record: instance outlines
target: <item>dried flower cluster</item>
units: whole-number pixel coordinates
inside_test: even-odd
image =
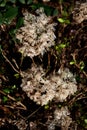
[[[60,109],[57,108],[54,112],[54,118],[51,122],[50,124],[49,122],[48,129],[49,130],[55,130],[55,126],[61,126],[61,129],[64,130],[68,130],[69,127],[72,122],[72,119],[70,117],[70,113],[66,105],[65,107],[63,107]]]
[[[37,16],[34,15],[26,11],[24,14],[24,26],[19,29],[16,35],[16,36],[20,41],[22,45],[23,46],[19,48],[19,50],[24,56],[28,56],[32,58],[33,57],[38,55],[41,54],[43,55],[44,52],[49,49],[49,47],[53,46],[55,42],[55,37],[56,39],[55,33],[54,35],[56,23],[50,23],[51,17],[47,17],[45,13],[44,14],[44,10],[45,9],[41,8],[37,10],[36,11]]]
[[[27,72],[23,72],[23,77],[21,86],[24,91],[25,91],[29,98],[38,104],[42,105],[42,106],[47,104],[48,102],[54,100],[52,99],[56,99],[56,100],[61,102],[65,101],[68,96],[72,95],[77,91],[77,87],[75,79],[73,75],[69,70],[70,69],[65,68],[64,70],[60,69],[58,73],[55,73],[48,75],[46,78],[45,74],[46,76],[45,72],[41,66],[38,66],[40,67],[34,65],[31,69],[27,70]]]
[[[72,95],[77,91],[77,87],[75,79],[72,73],[66,67],[63,71],[63,69],[59,69],[58,73],[54,72],[53,75],[51,72],[47,77],[45,71],[41,65],[37,66],[36,64],[32,64],[32,67],[28,70],[25,72],[24,70],[22,73],[22,82],[21,86],[22,88],[26,93],[29,98],[38,104],[43,105],[41,106],[45,105],[54,99],[61,102],[65,101],[68,96]],[[37,56],[41,54],[43,55],[46,52],[44,51],[48,51],[51,46],[54,46],[55,42],[55,37],[56,39],[55,33],[54,35],[56,23],[50,23],[51,17],[47,17],[45,13],[44,12],[43,8],[41,8],[36,11],[37,16],[34,15],[27,12],[25,12],[24,17],[24,27],[22,27],[18,30],[17,34],[17,38],[19,39],[22,44],[22,47],[19,48],[19,51],[21,51],[23,55],[24,56],[28,56],[33,59],[34,56]]]
[[[73,12],[73,18],[77,23],[81,23],[83,20],[87,20],[87,2],[83,3],[78,3],[77,2],[76,7]]]

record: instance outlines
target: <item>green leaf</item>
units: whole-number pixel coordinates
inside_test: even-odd
[[[10,90],[7,88],[6,88],[2,90],[4,91],[4,92],[8,94],[10,93]]]
[[[27,4],[31,4],[33,1],[34,0],[27,0]]]
[[[18,13],[18,7],[10,7],[7,12],[6,12],[4,16],[7,23],[11,22],[17,15]]]
[[[87,119],[84,119],[85,124],[87,124]]]
[[[80,61],[80,69],[83,70],[85,66],[84,62],[82,61]]]
[[[17,88],[16,85],[13,85],[12,88],[13,90]]]
[[[19,18],[16,25],[16,29],[20,28],[23,24],[24,22],[23,17],[19,17]]]
[[[3,96],[3,99],[2,99],[5,104],[8,100],[9,99],[5,96]]]
[[[61,48],[62,49],[66,47],[66,44],[61,43],[59,46],[59,48]]]
[[[58,20],[60,23],[64,23],[66,21],[62,18],[58,18]]]
[[[9,2],[14,3],[16,3],[16,0],[9,0]]]
[[[0,12],[0,25],[3,24],[4,21],[3,18],[2,14]]]
[[[56,8],[53,12],[53,16],[57,16],[58,14],[58,10]]]
[[[33,10],[37,9],[37,4],[32,4],[31,7]]]
[[[70,24],[70,20],[66,19],[65,22],[66,24]]]
[[[61,23],[70,24],[70,21],[67,19],[62,18],[58,18],[58,21]]]
[[[48,110],[46,109],[49,109],[49,105],[45,105],[44,108],[44,109]]]
[[[71,61],[70,64],[71,65],[75,64],[75,61]]]
[[[25,4],[27,2],[24,0],[19,0],[20,3]]]
[[[65,17],[69,16],[68,15],[68,12],[65,10],[62,11],[62,16]]]
[[[20,75],[17,73],[18,74],[14,74],[14,76],[17,80],[18,79]]]
[[[0,7],[5,7],[6,5],[6,0],[2,0],[2,2],[0,2]]]
[[[48,6],[44,6],[44,11],[48,17],[49,16],[52,15],[53,10],[54,9]]]
[[[45,12],[47,16],[53,15],[54,8],[51,7],[47,5],[44,5],[40,3],[36,4],[32,4],[31,7],[34,11],[35,10],[41,7],[45,8],[44,9],[44,13]]]

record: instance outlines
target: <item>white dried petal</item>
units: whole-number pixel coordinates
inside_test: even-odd
[[[65,107],[63,107],[60,109],[56,109],[54,112],[54,119],[58,124],[60,122],[61,127],[67,129],[65,130],[69,130],[68,129],[72,121],[72,119],[70,117],[70,113],[66,105]]]
[[[60,126],[62,130],[68,130],[70,125],[72,122],[72,118],[70,117],[70,113],[67,107],[67,106],[60,108],[56,108],[56,110],[54,110],[54,119],[49,123],[48,121],[49,126],[48,124],[48,130],[55,130],[55,126]]]
[[[44,14],[44,10],[45,9],[41,8],[36,11],[36,14],[37,12],[38,16],[36,16],[27,12],[27,10],[24,14],[24,26],[22,27],[17,31],[16,38],[19,39],[22,45],[23,46],[19,47],[19,51],[24,55],[22,56],[28,56],[32,58],[35,56],[40,55],[40,54],[43,55],[45,51],[49,49],[49,48],[55,44],[55,39],[56,37],[54,33],[55,31],[55,26],[58,24],[54,23],[50,23],[51,17],[46,16],[45,12]],[[26,45],[27,42],[27,47]]]
[[[68,110],[67,106],[65,107],[60,108],[62,109],[56,109],[54,112],[54,118],[58,120],[62,118],[63,117],[69,116],[70,114],[69,110]]]
[[[23,72],[23,77],[21,86],[23,90],[23,92],[24,90],[30,99],[31,99],[38,104],[42,105],[42,106],[47,104],[48,102],[53,100],[54,99],[55,99],[60,102],[62,102],[66,100],[68,96],[72,95],[77,91],[77,87],[75,78],[71,72],[66,68],[62,70],[60,68],[61,73],[59,74],[54,73],[53,76],[51,73],[49,76],[45,77],[45,73],[44,69],[40,66],[39,67],[34,65],[31,69],[26,72]],[[73,80],[71,82],[71,76]],[[63,79],[65,78],[66,80]]]
[[[74,8],[73,14],[73,18],[77,23],[81,23],[82,21],[87,20],[87,2],[83,3],[77,3],[76,6],[78,6]]]

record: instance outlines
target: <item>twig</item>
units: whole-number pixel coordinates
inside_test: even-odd
[[[18,105],[22,106],[24,110],[27,110],[26,106],[19,101],[15,101],[17,100],[13,97],[9,95],[7,95],[7,94],[0,90],[0,93],[6,96],[13,101],[17,102],[16,103],[16,105]]]
[[[21,107],[17,107],[18,106],[14,107],[14,104],[13,106],[7,105],[3,105],[8,108],[14,109],[17,108],[16,109],[20,110],[18,109],[23,110],[25,110],[25,108]],[[24,117],[24,119],[25,119],[25,118]]]
[[[68,102],[70,106],[72,105],[74,101],[78,101],[78,100],[87,98],[86,96],[85,98],[85,94],[84,94],[86,91],[87,93],[87,89],[86,88],[84,93],[82,93],[84,92],[81,92],[75,96],[74,97],[73,99],[72,99]]]
[[[15,59],[12,59],[12,61],[16,64],[14,65],[18,68],[16,69],[19,69],[19,67]]]
[[[3,51],[2,50],[2,54],[6,61],[8,62],[15,72],[19,73],[19,72],[13,65],[5,55]]]
[[[4,80],[4,81],[8,81],[7,80],[4,75],[1,75],[0,73],[0,78]]]
[[[37,109],[26,118],[26,121],[31,117],[37,112],[38,112],[41,107],[41,106]]]

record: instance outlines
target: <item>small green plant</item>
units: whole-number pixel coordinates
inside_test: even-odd
[[[55,50],[59,52],[57,53],[61,53],[61,51],[65,48],[69,46],[69,43],[67,38],[64,38],[64,41],[61,43],[55,46]]]
[[[48,104],[44,106],[45,111],[46,110],[49,109],[49,105]]]
[[[73,59],[71,62],[70,60],[70,65],[74,65],[75,63],[75,61]]]
[[[62,43],[60,44],[56,46],[55,45],[55,50],[56,50],[59,52],[57,53],[61,53],[62,49],[64,49],[66,46],[66,44]]]
[[[70,24],[70,20],[68,19],[62,18],[58,18],[58,21],[63,24]]]
[[[3,92],[5,92],[7,94],[13,93],[17,88],[16,85],[12,85],[14,86],[10,86],[3,88]]]
[[[87,117],[86,119],[85,117],[84,122],[85,129],[87,129]]]
[[[7,96],[3,96],[2,100],[4,104],[5,103],[8,101],[8,97]]]
[[[80,70],[83,70],[85,66],[84,62],[82,61],[80,61],[79,66],[80,66]]]

